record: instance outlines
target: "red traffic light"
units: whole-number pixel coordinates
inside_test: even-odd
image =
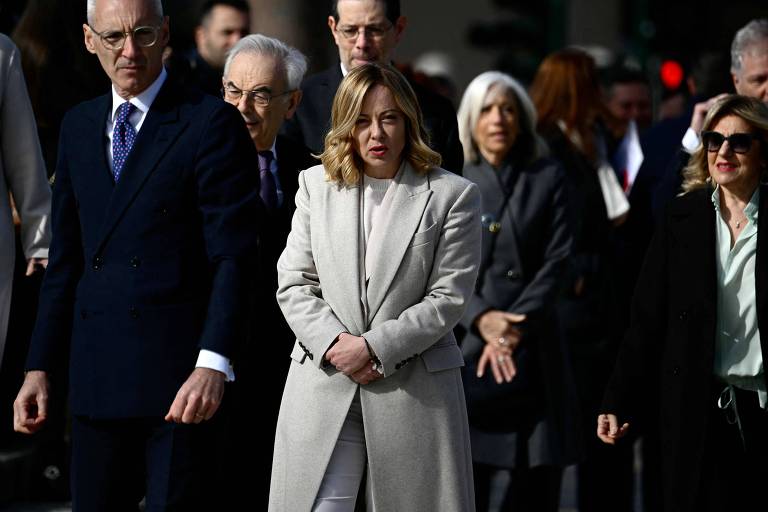
[[[667,90],[674,90],[678,88],[683,80],[684,76],[684,71],[680,63],[674,60],[666,60],[662,62],[660,69],[660,78],[663,85]]]

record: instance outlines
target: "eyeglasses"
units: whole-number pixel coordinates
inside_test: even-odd
[[[336,29],[345,39],[352,40],[357,38],[361,31],[365,37],[374,40],[379,40],[392,28],[393,24],[388,24],[386,25],[366,25],[361,27],[353,26],[343,26]]]
[[[250,101],[261,107],[267,107],[270,103],[272,99],[293,93],[296,90],[288,90],[279,94],[271,94],[267,89],[242,90],[231,84],[229,84],[222,88],[222,94],[225,100],[235,103],[238,103],[243,95],[246,95],[248,101]]]
[[[715,131],[706,131],[701,134],[703,146],[710,152],[718,152],[727,139],[729,147],[734,153],[743,154],[749,152],[752,146],[752,142],[756,140],[762,140],[759,136],[753,133],[734,133],[727,137],[720,133]]]
[[[157,42],[160,26],[143,26],[137,27],[132,30],[126,32],[117,30],[107,30],[102,32],[98,32],[89,25],[90,30],[99,36],[106,49],[113,50],[120,50],[124,47],[126,39],[130,35],[138,46],[143,47],[151,47]]]

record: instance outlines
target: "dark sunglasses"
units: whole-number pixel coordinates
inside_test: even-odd
[[[734,133],[727,137],[720,133],[715,131],[706,131],[701,134],[703,144],[707,151],[711,152],[715,152],[719,151],[723,143],[727,140],[730,148],[733,152],[741,154],[749,152],[752,146],[752,142],[756,140],[762,140],[755,133]]]

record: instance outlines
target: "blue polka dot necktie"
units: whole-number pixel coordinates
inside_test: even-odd
[[[117,108],[115,119],[112,144],[113,164],[113,176],[116,183],[119,179],[124,164],[130,152],[136,137],[136,131],[129,121],[129,116],[136,110],[136,106],[129,102],[125,102]]]

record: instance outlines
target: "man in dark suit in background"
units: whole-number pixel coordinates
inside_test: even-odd
[[[53,236],[48,270],[41,293],[39,313],[28,356],[26,377],[14,405],[15,430],[29,434],[40,429],[46,421],[49,384],[55,382],[62,362],[69,361],[70,399],[72,416],[72,475],[73,509],[77,512],[135,510],[144,496],[147,510],[215,510],[216,495],[211,493],[207,453],[216,422],[210,422],[222,398],[225,380],[232,378],[229,361],[243,333],[247,298],[245,265],[257,245],[253,225],[257,220],[259,179],[250,166],[257,156],[235,109],[220,100],[177,86],[162,67],[162,54],[169,38],[169,23],[159,0],[88,0],[88,24],[83,26],[86,49],[96,55],[112,83],[112,92],[73,108],[63,121],[53,200]]]
[[[222,79],[224,99],[240,111],[258,154],[258,161],[252,162],[253,171],[260,174],[260,193],[264,207],[258,220],[260,228],[259,256],[252,282],[252,304],[247,342],[236,359],[235,368],[237,379],[233,386],[233,411],[229,440],[233,443],[231,464],[226,464],[234,471],[229,494],[233,506],[247,502],[266,507],[268,496],[273,436],[253,436],[253,425],[258,423],[262,432],[272,433],[275,429],[284,384],[290,360],[289,356],[295,337],[285,321],[276,300],[277,280],[276,265],[290,231],[299,171],[317,164],[304,147],[277,133],[284,121],[293,116],[303,96],[299,87],[307,68],[306,58],[297,50],[278,40],[261,35],[249,35],[239,41],[228,54]]]
[[[223,70],[227,54],[240,39],[250,33],[250,11],[248,3],[244,0],[209,0],[202,6],[199,24],[194,31],[195,48],[188,53],[187,58],[189,68],[187,77],[188,83],[195,85],[205,92],[212,95],[218,95],[220,88],[220,80]]]
[[[392,53],[400,40],[407,25],[407,19],[400,14],[400,0],[335,0],[333,4],[333,12],[328,18],[328,25],[339,51],[340,62],[317,74],[310,76],[302,86],[304,98],[294,117],[285,124],[283,133],[308,147],[314,154],[323,152],[325,136],[330,128],[331,106],[339,84],[348,71],[359,65],[369,62],[390,63]],[[448,100],[418,84],[411,81],[423,114],[424,122],[430,136],[430,146],[443,156],[442,168],[461,174],[463,166],[462,148],[458,138],[458,130],[455,110]]]

